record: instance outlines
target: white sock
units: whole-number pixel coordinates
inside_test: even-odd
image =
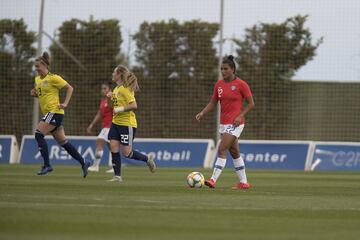
[[[218,157],[215,163],[213,173],[211,179],[214,180],[215,183],[220,176],[224,167],[225,167],[226,163],[226,158],[220,158]]]
[[[239,158],[235,159],[233,159],[233,163],[234,163],[235,170],[238,176],[241,183],[247,183],[247,178],[245,170],[245,166],[244,161],[241,156]]]
[[[99,167],[101,160],[102,155],[103,157],[103,150],[97,151],[99,150],[96,150],[94,164],[93,162],[93,166],[98,167]]]

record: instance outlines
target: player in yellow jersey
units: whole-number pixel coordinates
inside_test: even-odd
[[[91,165],[90,162],[84,160],[74,147],[66,138],[62,123],[64,114],[64,110],[68,105],[73,92],[73,87],[69,84],[60,76],[49,72],[50,58],[48,53],[44,52],[41,56],[36,59],[35,64],[35,68],[38,74],[35,79],[35,88],[31,90],[31,95],[38,98],[42,114],[44,115],[38,124],[35,133],[35,138],[38,144],[39,150],[44,160],[44,164],[38,173],[38,175],[44,175],[54,170],[53,169],[50,164],[48,149],[48,146],[44,138],[44,136],[50,133],[61,146],[75,159],[82,165],[83,177],[86,177],[88,173],[88,167]],[[66,91],[66,96],[64,101],[60,103],[59,93],[62,88]]]
[[[123,155],[128,158],[145,162],[148,166],[151,172],[155,172],[156,165],[154,160],[151,155],[147,156],[137,151],[132,149],[133,141],[137,127],[137,120],[134,112],[137,108],[137,105],[135,97],[135,92],[139,90],[137,78],[128,68],[122,65],[118,65],[114,70],[112,74],[112,81],[117,84],[113,91],[108,93],[106,96],[110,98],[113,105],[113,113],[112,124],[109,133],[110,147],[112,158],[114,173],[114,177],[109,181],[115,181],[122,182],[121,171],[121,165],[120,148]]]

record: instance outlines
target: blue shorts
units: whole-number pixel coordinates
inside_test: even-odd
[[[43,121],[56,127],[55,128],[55,129],[51,131],[51,132],[55,131],[58,127],[62,125],[63,120],[64,116],[64,114],[61,114],[48,112],[48,113],[43,116],[41,120],[42,121]]]
[[[119,140],[122,145],[131,146],[133,145],[133,141],[135,137],[136,130],[137,129],[130,126],[125,126],[119,125],[112,123],[110,129],[108,136],[108,139],[111,140]]]

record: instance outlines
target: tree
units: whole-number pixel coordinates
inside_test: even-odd
[[[218,24],[203,22],[195,20],[182,23],[172,19],[167,22],[163,21],[151,23],[146,22],[142,23],[138,32],[134,37],[137,46],[136,57],[139,65],[133,69],[139,77],[140,85],[144,91],[140,92],[138,99],[141,110],[139,114],[140,121],[146,126],[152,126],[141,136],[162,137],[208,137],[214,134],[215,115],[209,117],[202,127],[202,131],[197,131],[199,127],[193,120],[196,113],[206,104],[210,97],[213,85],[217,76],[217,57],[212,41],[218,31]]]
[[[74,94],[69,107],[66,111],[70,115],[66,118],[66,122],[71,122],[71,125],[67,125],[67,130],[74,134],[83,134],[87,125],[95,114],[98,108],[100,97],[100,85],[106,81],[111,81],[111,75],[113,70],[119,62],[120,56],[120,46],[122,41],[119,24],[117,20],[109,20],[95,21],[91,20],[87,22],[75,19],[64,22],[59,29],[59,33],[57,39],[50,47],[53,63],[50,70],[63,76],[74,88]],[[76,59],[76,63],[66,52],[69,51]]]
[[[313,44],[310,30],[304,27],[307,17],[299,15],[288,19],[284,22],[280,24],[272,24],[262,23],[246,29],[246,34],[244,40],[234,40],[238,47],[237,52],[238,57],[237,61],[239,65],[238,74],[249,83],[253,91],[256,106],[256,110],[249,115],[249,125],[252,129],[248,132],[250,137],[265,139],[275,139],[288,138],[287,134],[289,126],[290,110],[291,106],[289,96],[291,89],[291,79],[297,71],[316,55],[316,51],[323,39],[321,38]]]
[[[35,56],[36,51],[33,45],[35,41],[35,36],[34,32],[28,31],[23,19],[16,20],[2,19],[0,22],[0,80],[1,91],[0,98],[1,103],[0,110],[2,114],[1,118],[0,131],[3,134],[15,134],[19,138],[24,134],[31,133],[32,119],[32,97],[30,97],[30,89],[34,86],[34,81],[32,71],[33,59]]]

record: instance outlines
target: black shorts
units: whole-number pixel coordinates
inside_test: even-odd
[[[48,112],[48,113],[43,116],[41,120],[42,121],[43,121],[54,126],[55,126],[55,128],[52,132],[56,130],[59,126],[61,126],[63,121],[64,115],[65,114],[61,114]]]
[[[119,140],[122,145],[131,146],[133,145],[133,141],[135,137],[136,130],[137,129],[130,126],[125,126],[119,125],[112,123],[110,129],[108,136],[108,139],[111,140]]]

